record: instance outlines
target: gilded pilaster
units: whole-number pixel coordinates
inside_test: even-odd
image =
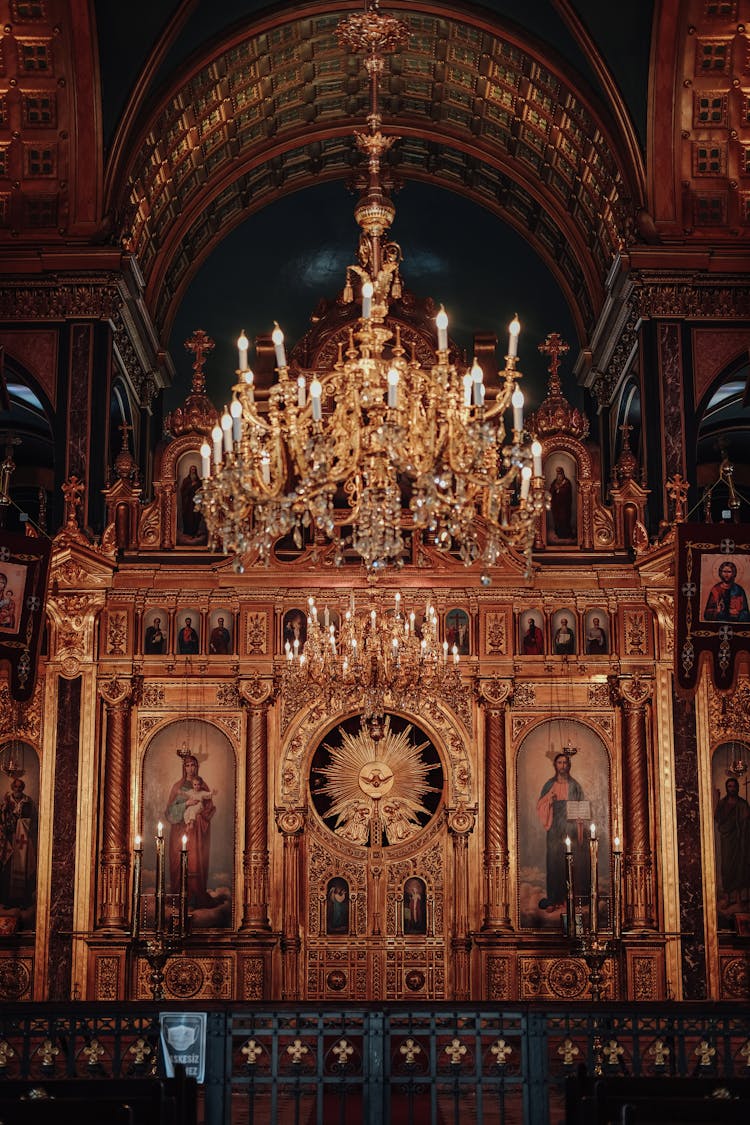
[[[450,811],[448,817],[448,827],[453,845],[454,877],[454,929],[452,941],[453,962],[453,992],[455,1000],[467,1000],[471,997],[470,976],[470,959],[471,941],[469,927],[469,882],[468,859],[468,838],[474,827],[475,821],[474,811],[460,805],[455,809]]]
[[[625,929],[649,929],[655,927],[649,796],[649,779],[650,773],[647,740],[646,709],[654,686],[638,672],[629,677],[611,678],[613,701],[623,707],[623,759],[622,778],[625,893],[624,897]]]
[[[97,928],[124,933],[129,923],[128,908],[129,853],[128,849],[130,772],[130,723],[132,706],[140,689],[140,683],[137,679],[128,680],[115,675],[99,685],[99,692],[104,702],[106,714],[106,740],[104,782],[104,796],[100,869],[100,901]]]
[[[509,681],[488,680],[481,683],[479,697],[485,708],[485,852],[484,859],[485,881],[485,905],[482,929],[486,931],[505,932],[512,930],[509,907],[509,865],[507,811],[506,712],[512,689]]]
[[[268,840],[268,761],[267,756],[268,734],[268,707],[272,699],[272,684],[252,681],[241,684],[240,695],[247,709],[246,748],[246,806],[243,863],[243,916],[241,929],[245,932],[270,932],[268,913],[268,873],[269,863]]]
[[[276,814],[277,825],[283,837],[283,908],[281,947],[282,953],[282,1000],[300,999],[300,953],[301,949],[300,930],[301,856],[306,810],[302,808],[287,809],[277,809]]]

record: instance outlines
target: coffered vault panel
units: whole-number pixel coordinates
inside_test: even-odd
[[[613,255],[625,241],[630,216],[640,203],[633,185],[637,177],[614,147],[596,110],[571,84],[561,64],[556,70],[527,45],[473,23],[395,9],[411,28],[408,49],[392,58],[382,87],[385,124],[405,138],[394,152],[394,174],[403,178],[432,178],[491,208],[524,234],[550,264],[587,321],[600,306],[603,278]],[[325,178],[348,176],[356,159],[348,134],[368,113],[361,60],[343,53],[333,34],[341,12],[299,19],[276,15],[277,24],[256,25],[213,48],[162,101],[142,133],[124,176],[115,168],[111,182],[125,184],[118,207],[127,244],[138,255],[151,295],[158,294],[157,321],[168,326],[174,305],[197,262],[243,217],[279,195]]]

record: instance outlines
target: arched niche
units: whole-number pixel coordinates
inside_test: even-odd
[[[183,834],[187,837],[188,863],[188,895],[193,929],[227,928],[232,926],[236,841],[236,766],[234,749],[227,735],[216,725],[205,720],[191,718],[168,722],[152,735],[145,748],[141,762],[141,814],[140,829],[143,839],[143,891],[146,896],[152,895],[155,883],[155,841],[158,823],[162,822],[165,841],[167,895],[179,892],[179,855]],[[197,770],[189,765],[191,758],[197,762]]]
[[[609,750],[599,734],[583,721],[543,719],[527,733],[519,745],[516,760],[516,806],[519,926],[524,929],[561,929],[561,916],[565,914],[565,838],[570,836],[574,857],[574,889],[577,898],[588,898],[591,874],[588,843],[591,823],[595,824],[599,842],[598,861],[599,890],[602,913],[599,921],[604,924],[610,891],[611,775]],[[567,782],[569,798],[564,802],[559,788],[554,802],[550,795],[557,775],[555,759],[566,752],[571,764]]]

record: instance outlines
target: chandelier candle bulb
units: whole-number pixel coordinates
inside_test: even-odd
[[[322,417],[322,408],[321,404],[322,388],[320,381],[316,378],[310,383],[310,392],[312,407],[312,416],[314,421],[321,421]]]
[[[230,405],[230,412],[232,420],[232,439],[235,444],[239,443],[241,439],[242,427],[242,405],[238,399],[234,398]]]
[[[372,300],[374,289],[372,282],[368,281],[362,285],[362,315],[364,319],[368,319],[371,317],[372,309]]]
[[[398,395],[399,373],[395,368],[390,368],[388,372],[388,407],[392,409],[396,408],[398,404]]]
[[[285,369],[287,365],[286,355],[284,345],[284,334],[277,322],[274,322],[275,327],[272,333],[272,340],[274,347],[276,364],[278,369]]]
[[[298,408],[303,408],[306,403],[306,381],[304,376],[300,375],[297,381],[298,392],[297,401]]]
[[[442,305],[436,319],[438,346],[438,351],[447,351],[448,347],[448,317]]]
[[[270,484],[270,460],[268,454],[264,453],[261,459],[261,474],[263,483],[267,485]]]
[[[133,874],[131,904],[131,937],[136,940],[139,936],[140,920],[140,913],[142,878],[142,843],[140,835],[136,835],[134,841],[134,851]]]
[[[520,332],[520,324],[517,314],[509,325],[509,333],[508,358],[515,358],[518,354],[518,339]]]
[[[463,377],[464,403],[463,403],[465,407],[471,407],[473,380],[471,375],[468,371]]]
[[[212,428],[213,455],[213,460],[215,465],[220,465],[222,461],[222,430],[220,426],[217,425]]]
[[[223,435],[223,448],[225,453],[230,453],[232,449],[232,430],[233,424],[231,416],[226,407],[221,417],[221,427]]]
[[[533,475],[536,477],[541,477],[542,473],[542,448],[541,444],[537,439],[532,442],[531,450],[533,461]]]
[[[237,341],[237,345],[239,354],[239,372],[243,373],[249,370],[248,357],[249,342],[243,329],[240,336]]]
[[[574,886],[573,861],[571,839],[568,835],[565,839],[566,888],[566,906],[567,935],[570,940],[575,937],[575,909]]]
[[[254,373],[249,367],[244,373],[243,378],[245,386],[245,391],[248,403],[252,405],[254,402]]]
[[[529,495],[532,472],[531,468],[527,465],[522,467],[521,478],[520,497],[521,501],[526,501]]]
[[[612,931],[614,940],[620,940],[622,931],[622,855],[620,838],[616,836],[614,840],[613,859],[613,891],[612,914]]]
[[[591,823],[589,847],[590,855],[590,908],[589,929],[592,937],[596,937],[598,930],[598,909],[599,897],[598,874],[598,851],[599,843],[596,837],[596,831],[595,824]]]
[[[211,455],[211,447],[205,440],[200,447],[201,463],[201,476],[204,480],[210,477]]]
[[[445,664],[447,661],[449,646],[447,641],[443,641],[443,660]]]
[[[511,399],[513,410],[513,426],[515,431],[521,433],[523,429],[523,416],[524,398],[523,393],[517,385]]]
[[[471,375],[473,386],[473,401],[475,406],[481,406],[483,403],[483,372],[481,367],[475,359],[471,371]]]

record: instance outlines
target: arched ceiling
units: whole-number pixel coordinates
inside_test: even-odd
[[[628,240],[634,213],[642,204],[642,172],[627,135],[559,58],[515,27],[511,31],[485,10],[462,8],[458,19],[455,5],[411,3],[387,7],[410,26],[408,49],[391,58],[383,87],[384,128],[403,137],[392,153],[395,177],[430,180],[453,189],[494,212],[523,235],[558,278],[578,316],[579,333],[583,338],[601,306],[605,276],[613,256]],[[238,26],[204,47],[144,116],[125,114],[131,125],[119,133],[108,171],[108,199],[127,247],[137,255],[146,280],[147,297],[160,330],[169,327],[181,294],[198,265],[236,224],[278,196],[326,179],[350,177],[356,160],[350,132],[367,114],[366,88],[360,60],[342,52],[333,33],[343,13],[360,5],[312,2],[283,7]]]

